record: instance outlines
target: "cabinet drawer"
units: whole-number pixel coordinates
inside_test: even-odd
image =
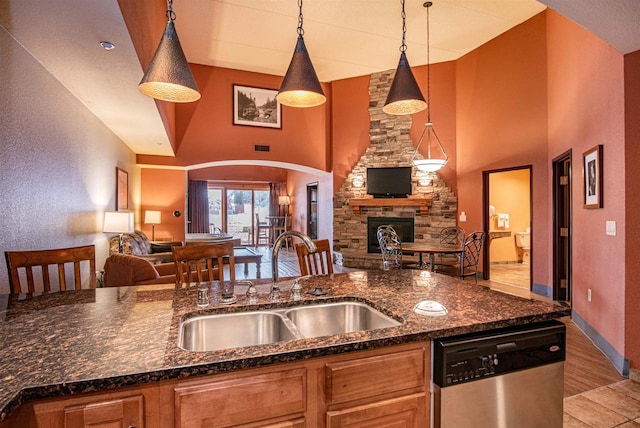
[[[425,393],[420,393],[407,396],[355,407],[337,411],[327,412],[327,428],[358,427],[392,427],[423,428],[428,426],[427,398]]]
[[[175,407],[175,428],[186,428],[207,426],[224,427],[271,419],[304,412],[306,407],[306,369],[296,369],[215,382],[174,387]]]
[[[91,402],[84,404],[69,406],[64,408],[64,428],[105,427],[105,428],[118,426],[144,428],[144,399],[142,395],[137,395],[129,397],[102,401]]]
[[[411,350],[372,357],[341,362],[329,363],[325,365],[326,387],[327,404],[334,404],[415,388],[424,391],[425,379],[425,349],[420,349]]]

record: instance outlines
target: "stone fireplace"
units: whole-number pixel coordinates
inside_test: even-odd
[[[406,231],[409,235],[402,237],[402,242],[437,242],[440,229],[451,226],[456,226],[457,198],[436,173],[424,173],[412,168],[412,193],[408,200],[419,201],[414,204],[410,203],[385,203],[385,199],[376,199],[374,204],[361,204],[362,199],[372,198],[366,192],[366,184],[362,185],[368,167],[409,166],[415,149],[414,143],[410,140],[411,116],[388,116],[382,110],[395,70],[372,74],[369,85],[370,145],[334,196],[334,252],[339,260],[347,267],[371,269],[381,269],[381,257],[374,232],[373,239],[376,251],[371,252],[371,223],[388,222],[389,218],[413,222],[412,230]],[[425,200],[429,200],[429,206],[424,205]]]
[[[380,254],[380,248],[377,237],[377,228],[381,225],[387,224],[392,226],[397,233],[401,240],[401,242],[414,242],[414,217],[408,217],[400,218],[392,217],[367,217],[367,253]]]

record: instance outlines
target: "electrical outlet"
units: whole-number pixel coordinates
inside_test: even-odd
[[[589,302],[593,301],[592,300],[592,291],[589,287],[587,295],[588,301]]]

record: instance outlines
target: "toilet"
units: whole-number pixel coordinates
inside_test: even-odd
[[[518,261],[520,263],[529,263],[530,257],[530,229],[528,226],[525,232],[516,232],[515,235],[516,246]]]

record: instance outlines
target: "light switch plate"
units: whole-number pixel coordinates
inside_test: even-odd
[[[606,235],[611,236],[616,236],[616,222],[614,221],[606,221]]]
[[[463,210],[460,214],[459,219],[460,222],[466,222],[466,214]]]

